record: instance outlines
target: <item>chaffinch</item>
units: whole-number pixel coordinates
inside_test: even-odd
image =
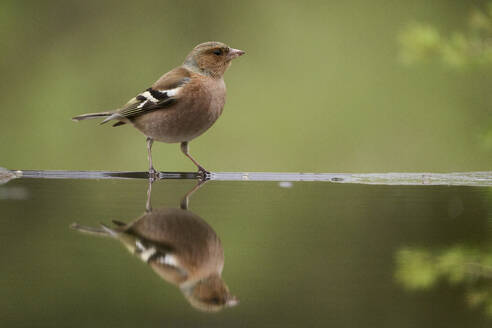
[[[244,54],[242,50],[234,49],[221,42],[208,42],[197,45],[189,54],[182,65],[170,71],[157,80],[151,87],[139,94],[122,107],[113,111],[86,114],[74,117],[73,120],[77,121],[94,118],[106,117],[100,124],[113,120],[117,122],[112,126],[118,126],[130,123],[147,137],[147,146],[149,165],[149,174],[151,178],[155,178],[157,173],[152,164],[151,148],[154,140],[169,143],[181,143],[181,150],[197,167],[199,172],[203,175],[209,174],[189,153],[189,142],[209,129],[221,114],[225,103],[226,91],[223,75],[230,65],[232,60]]]
[[[179,287],[185,297],[193,307],[199,310],[210,312],[215,312],[238,304],[238,299],[230,293],[228,288],[221,276],[224,263],[224,252],[219,238],[213,229],[199,216],[187,210],[188,196],[195,191],[196,187],[187,194],[182,203],[182,208],[163,208],[152,210],[150,206],[150,191],[146,213],[133,222],[127,224],[114,220],[115,227],[111,228],[105,225],[100,228],[82,226],[76,223],[72,224],[72,228],[81,232],[106,236],[115,238],[124,244],[129,251],[151,266],[156,273],[166,281]]]

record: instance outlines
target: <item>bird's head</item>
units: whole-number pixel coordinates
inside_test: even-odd
[[[199,281],[191,286],[186,287],[182,287],[182,291],[185,296],[192,306],[199,310],[209,312],[216,312],[221,310],[226,307],[236,306],[240,301],[230,293],[227,286],[219,274],[214,274]]]
[[[230,65],[232,60],[246,53],[241,50],[232,48],[221,42],[207,42],[198,45],[189,53],[185,60],[184,65],[193,71],[195,71],[216,78],[221,78]]]

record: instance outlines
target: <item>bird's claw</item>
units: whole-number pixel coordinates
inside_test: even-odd
[[[199,165],[198,170],[199,180],[201,181],[205,181],[210,180],[211,176],[211,173],[202,167],[200,166]]]
[[[149,170],[149,180],[152,182],[156,181],[159,177],[159,172],[152,167]]]

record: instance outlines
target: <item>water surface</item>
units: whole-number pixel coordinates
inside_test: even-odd
[[[84,234],[69,228],[73,222],[92,227],[100,227],[100,222],[110,226],[112,220],[130,223],[145,213],[148,183],[145,179],[125,180],[76,180],[16,179],[0,187],[0,260],[0,319],[5,327],[62,326],[70,327],[105,326],[133,327],[137,325],[168,327],[327,327],[489,327],[492,323],[492,190],[486,187],[397,186],[348,185],[325,182],[243,182],[209,181],[190,198],[188,210],[205,221],[221,240],[225,258],[222,276],[231,291],[240,300],[238,305],[213,313],[206,313],[193,307],[176,286],[165,281],[146,263],[130,253],[115,239]],[[152,209],[180,208],[183,196],[197,184],[192,180],[166,180],[154,182],[152,190]]]

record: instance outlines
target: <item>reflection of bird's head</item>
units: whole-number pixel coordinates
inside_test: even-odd
[[[211,76],[215,78],[221,78],[230,65],[232,60],[244,54],[245,52],[241,50],[228,47],[226,44],[219,42],[207,42],[198,45],[193,49],[187,57],[184,64],[193,71],[197,71]]]
[[[218,274],[214,274],[197,282],[190,286],[182,286],[181,289],[183,293],[192,306],[199,310],[209,312],[216,312],[226,307],[231,307],[237,305],[239,302],[237,298],[230,293],[226,284]]]

